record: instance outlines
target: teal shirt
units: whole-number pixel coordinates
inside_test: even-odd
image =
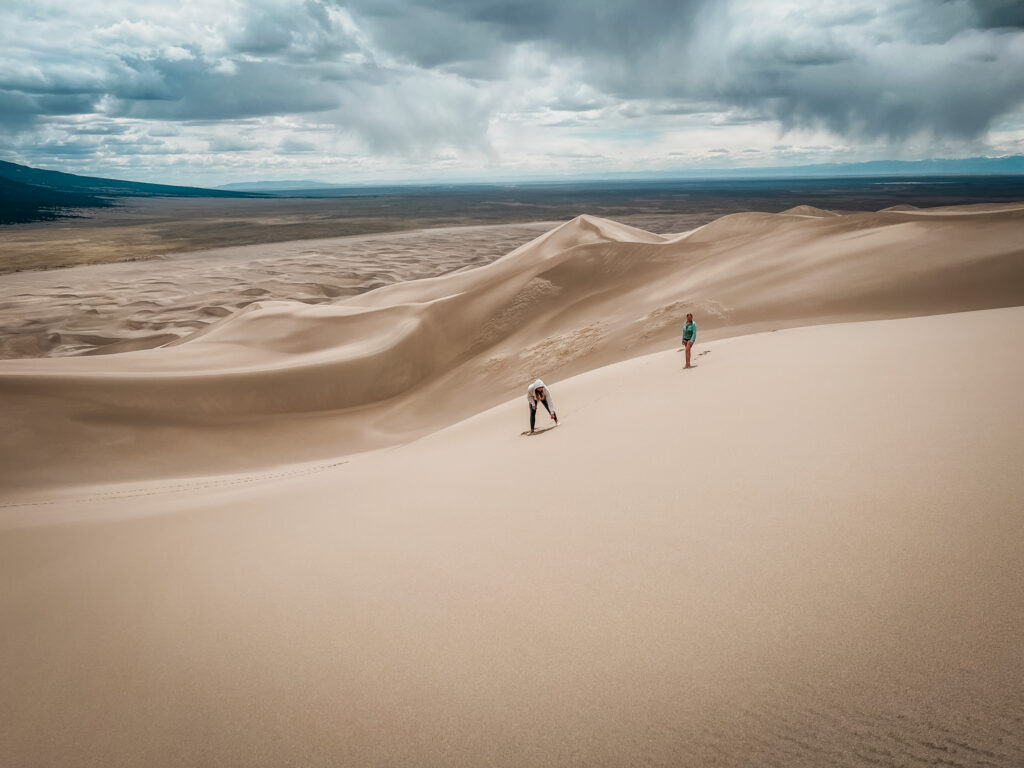
[[[694,322],[689,322],[684,324],[682,336],[682,341],[685,342],[689,341],[691,342],[695,342],[697,331],[697,324]]]

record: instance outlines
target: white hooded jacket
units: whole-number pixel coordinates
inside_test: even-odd
[[[550,389],[546,386],[542,380],[538,378],[528,388],[528,392],[527,396],[531,408],[536,408],[538,403],[538,399],[536,395],[536,389],[541,388],[545,390],[544,400],[552,413],[556,412]]]

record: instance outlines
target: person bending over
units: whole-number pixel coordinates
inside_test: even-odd
[[[685,350],[685,368],[691,368],[691,349],[696,340],[697,330],[697,326],[693,319],[693,315],[689,312],[686,316],[686,322],[683,329],[682,336],[682,343]]]
[[[551,393],[542,380],[538,378],[528,388],[528,400],[530,408],[530,434],[534,434],[535,430],[535,422],[538,403],[542,403],[557,426],[558,421]]]

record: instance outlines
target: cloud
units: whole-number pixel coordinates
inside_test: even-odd
[[[284,139],[278,146],[278,151],[283,153],[290,154],[316,152],[319,148],[317,144],[313,142],[294,139]]]
[[[41,93],[33,94],[15,90],[0,90],[0,127],[11,133],[18,133],[35,126],[45,118],[52,116],[80,114],[92,111],[96,98],[89,94],[61,94]]]
[[[978,26],[982,28],[1024,28],[1024,6],[1017,0],[973,0],[968,3]]]
[[[246,152],[261,149],[262,145],[257,142],[243,138],[227,136],[215,136],[208,141],[207,151],[218,153],[223,152]]]
[[[970,138],[980,135],[1000,116],[1018,107],[1024,96],[1024,39],[1014,31],[1024,25],[1024,5],[1013,0],[896,0],[870,3],[826,2],[671,0],[653,2],[569,0],[553,3],[542,0],[357,0],[348,4],[357,20],[373,32],[375,42],[386,52],[425,68],[449,69],[471,77],[493,78],[496,72],[505,72],[515,46],[532,45],[556,68],[570,66],[580,79],[575,89],[589,88],[594,95],[582,100],[569,91],[548,102],[554,110],[591,109],[613,99],[620,100],[623,117],[740,109],[777,119],[784,129],[822,127],[844,136],[903,140],[923,131],[938,137]]]
[[[740,44],[709,52],[694,87],[697,91],[734,105],[763,109],[777,118],[785,129],[823,127],[841,136],[903,140],[922,132],[938,137],[971,138],[982,134],[1000,116],[1015,109],[1024,99],[1024,80],[1012,73],[1024,71],[1024,37],[970,28],[969,7],[956,3],[949,6],[959,11],[957,33],[945,28],[942,44],[919,44],[909,35],[899,38],[892,16],[882,14],[853,24],[831,26],[827,35],[818,36],[822,19],[803,20],[792,14],[775,20],[761,18],[757,31],[741,24],[735,13],[721,21],[732,24]],[[902,7],[903,23],[920,32],[930,6],[920,3]],[[793,55],[808,37],[816,37],[816,56]],[[945,17],[941,26],[948,27],[951,22]]]
[[[658,162],[653,154],[692,141],[694,158],[722,148],[740,158],[753,142],[769,158],[784,134],[786,143],[862,147],[866,153],[880,148],[981,147],[998,131],[998,147],[1016,146],[1024,126],[1024,6],[1018,0],[680,0],[329,0],[107,0],[100,4],[70,0],[5,0],[0,11],[0,141],[30,153],[32,146],[92,150],[99,161],[130,145],[85,141],[89,136],[122,135],[143,153],[179,152],[181,167],[213,168],[215,154],[264,158],[267,163],[346,155],[345,168],[403,169],[524,165],[560,155],[567,164],[585,161]],[[161,135],[175,142],[158,147],[143,140]]]
[[[168,60],[163,58],[150,61],[135,60],[128,62],[135,76],[123,82],[112,84],[111,97],[104,110],[109,115],[160,120],[226,120],[268,115],[309,113],[332,109],[339,104],[338,94],[326,88],[307,72],[288,64],[240,61],[231,74],[218,71],[202,60]]]
[[[320,0],[305,0],[295,3],[267,2],[269,1],[248,3],[241,28],[230,32],[226,39],[228,47],[235,53],[262,56],[280,55],[292,61],[322,61],[361,50],[357,32],[346,14],[325,4]]]
[[[354,132],[369,144],[371,151],[383,153],[405,153],[422,157],[435,149],[449,147],[471,152],[487,152],[487,128],[490,111],[488,100],[477,89],[461,80],[448,78],[429,72],[417,72],[394,78],[385,88],[359,81],[350,82],[343,92],[341,107],[332,116],[339,129]]]
[[[452,68],[464,76],[492,79],[502,70],[514,48],[527,43],[539,46],[556,58],[584,59],[599,72],[606,59],[619,62],[625,59],[647,60],[652,47],[660,48],[667,39],[682,46],[698,31],[694,22],[701,8],[713,0],[648,0],[642,4],[626,0],[560,0],[554,3],[547,0],[350,0],[344,4],[351,9],[356,20],[370,30],[376,43],[390,54],[424,68]],[[598,80],[606,79],[613,72],[598,73]]]

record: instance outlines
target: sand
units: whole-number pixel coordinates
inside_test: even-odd
[[[772,211],[785,207],[786,196],[802,194],[802,189],[789,191],[780,198],[749,189],[709,195],[649,191],[638,196],[635,190],[610,190],[551,187],[518,190],[514,187],[398,188],[341,192],[325,198],[119,198],[115,207],[81,210],[81,215],[52,222],[6,225],[0,228],[0,274],[110,263],[130,262],[227,248],[281,246],[300,240],[324,240],[424,229],[448,229],[474,225],[501,225],[563,220],[584,209],[658,231],[674,231],[704,224],[723,214],[771,206]],[[870,183],[843,185],[832,194],[860,210],[876,209],[906,194]],[[937,201],[965,203],[977,196],[968,184],[935,184],[928,190]]]
[[[368,291],[383,285],[433,276],[492,261],[554,226],[541,221],[533,224],[456,227],[209,249],[181,255],[168,255],[144,260],[12,274],[0,278],[0,358],[104,354],[157,347],[182,338],[259,300],[292,300],[314,305]]]
[[[1019,765],[1024,758],[1024,538],[1021,534],[1024,448],[1021,210],[1003,208],[824,216],[808,212],[726,218],[690,234],[664,238],[595,218],[580,218],[487,266],[313,306],[269,302],[222,321],[185,343],[137,353],[0,362],[6,474],[0,520],[1,763],[17,765],[695,765]],[[542,374],[558,402],[562,425],[527,438],[526,372]],[[687,307],[701,324],[692,371],[672,348]],[[222,452],[243,449],[235,472]]]
[[[820,323],[944,313],[1024,304],[1024,206],[995,205],[823,216],[795,213],[730,215],[688,233],[662,236],[597,217],[579,216],[483,267],[387,285],[362,294],[323,303],[259,300],[164,347],[117,354],[0,361],[0,415],[8,427],[0,432],[0,497],[88,482],[147,481],[185,476],[272,470],[283,464],[313,462],[411,440],[509,399],[536,377],[559,379],[676,344],[684,313],[695,312],[703,340]],[[197,268],[185,271],[187,283],[212,293],[214,289]],[[286,274],[309,248],[300,245],[278,270]],[[48,307],[49,293],[39,290],[38,305]],[[127,288],[116,301],[132,305]],[[136,291],[153,287],[135,280]]]

